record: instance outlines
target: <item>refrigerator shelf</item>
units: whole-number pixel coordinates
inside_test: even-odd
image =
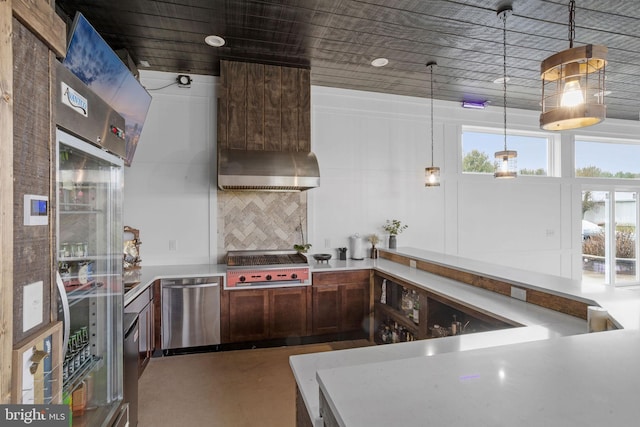
[[[91,261],[95,261],[103,259],[107,259],[107,257],[91,256],[82,256],[80,257],[60,257],[58,258],[58,262],[74,262]]]
[[[102,213],[98,210],[64,210],[60,211],[60,214],[68,215],[75,214],[97,214]]]
[[[69,294],[80,291],[86,291],[92,289],[96,287],[96,281],[92,280],[84,284],[79,282],[77,278],[76,279],[72,279],[67,281],[63,281],[66,290]]]
[[[71,393],[86,379],[89,374],[98,368],[100,363],[102,362],[102,358],[92,355],[92,357],[85,362],[77,371],[75,371],[73,375],[63,382],[63,393]]]

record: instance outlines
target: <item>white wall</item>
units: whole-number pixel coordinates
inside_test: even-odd
[[[143,265],[189,264],[208,263],[216,260],[216,190],[215,186],[216,126],[216,77],[191,75],[193,81],[190,88],[181,88],[175,85],[176,74],[141,70],[141,82],[152,96],[152,102],[131,167],[125,170],[125,205],[124,224],[141,230],[142,245],[140,249]],[[176,250],[170,250],[170,241],[176,241]]]
[[[309,239],[313,252],[333,252],[336,247],[347,246],[350,234],[384,234],[382,227],[386,219],[398,218],[410,227],[399,236],[399,246],[414,246],[567,277],[581,278],[580,195],[584,182],[573,178],[571,133],[562,133],[562,178],[520,177],[514,180],[496,180],[491,176],[461,176],[460,135],[462,124],[502,129],[502,109],[494,106],[483,111],[462,109],[457,103],[435,101],[435,165],[442,168],[443,181],[441,187],[425,188],[423,182],[424,168],[430,165],[429,99],[425,99],[313,86],[312,91],[312,150],[317,154],[321,172],[321,187],[308,192]],[[143,265],[198,263],[216,259],[215,118],[215,77],[195,76],[191,89],[173,87],[152,92],[153,101],[132,166],[125,174],[125,224],[142,229],[142,251]],[[633,139],[638,135],[638,122],[608,120],[597,126],[581,130],[578,134]],[[538,131],[539,112],[510,110],[508,114],[508,129]],[[176,79],[174,74],[143,72],[140,79],[147,88],[160,87]],[[169,240],[178,240],[177,252],[168,251]]]
[[[430,165],[429,100],[416,98],[321,87],[312,87],[312,148],[318,156],[321,170],[321,187],[309,192],[310,240],[316,253],[339,246],[348,246],[348,236],[357,232],[361,235],[384,234],[382,227],[386,219],[398,218],[410,226],[399,238],[399,246],[414,246],[566,277],[581,278],[580,195],[583,183],[572,178],[573,172],[571,133],[561,135],[562,178],[520,177],[514,180],[496,180],[491,176],[461,175],[461,125],[503,128],[503,113],[501,107],[490,107],[483,111],[462,109],[459,104],[436,101],[434,108],[435,165],[441,167],[443,178],[440,188],[425,188],[423,184],[424,168]],[[637,138],[638,123],[609,120],[597,127],[581,130],[579,134],[627,138]],[[508,114],[508,129],[539,132],[539,112],[510,110]]]

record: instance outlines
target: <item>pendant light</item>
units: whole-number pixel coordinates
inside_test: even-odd
[[[540,127],[545,130],[560,131],[590,126],[599,123],[605,119],[606,109],[604,102],[605,67],[608,48],[604,46],[591,44],[574,48],[573,43],[575,35],[575,0],[570,0],[569,5],[569,49],[557,53],[545,59],[541,64],[542,94],[542,112],[540,116]]]
[[[434,167],[434,121],[433,117],[434,113],[433,102],[433,70],[438,64],[434,61],[429,61],[426,65],[430,70],[431,75],[430,78],[430,99],[431,129],[431,167],[425,168],[425,187],[431,187],[440,186],[440,167]]]
[[[506,21],[508,16],[512,14],[512,9],[511,5],[506,5],[498,10],[497,14],[503,22],[503,108],[504,130],[504,150],[495,153],[495,167],[494,178],[515,178],[517,175],[517,151],[507,149],[507,82],[506,59]]]

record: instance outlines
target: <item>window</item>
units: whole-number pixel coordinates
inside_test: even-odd
[[[504,135],[503,130],[491,130],[463,128],[462,133],[462,173],[475,173],[494,174],[494,153],[504,149]],[[507,148],[518,152],[517,161],[519,175],[550,176],[550,139],[546,135],[530,132],[507,132]]]
[[[607,142],[590,140],[585,138],[576,137],[575,144],[575,173],[576,177],[614,178],[623,179],[640,179],[640,164],[637,160],[640,156],[640,142]]]

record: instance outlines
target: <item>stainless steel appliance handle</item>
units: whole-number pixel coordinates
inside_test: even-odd
[[[68,298],[60,273],[56,270],[56,282],[58,290],[62,304],[63,310],[63,323],[64,327],[63,342],[63,360],[66,355],[70,333],[70,315],[69,302]]]
[[[167,289],[176,289],[195,288],[215,287],[219,287],[221,285],[218,283],[202,283],[204,284],[183,285],[162,285],[163,288]]]

